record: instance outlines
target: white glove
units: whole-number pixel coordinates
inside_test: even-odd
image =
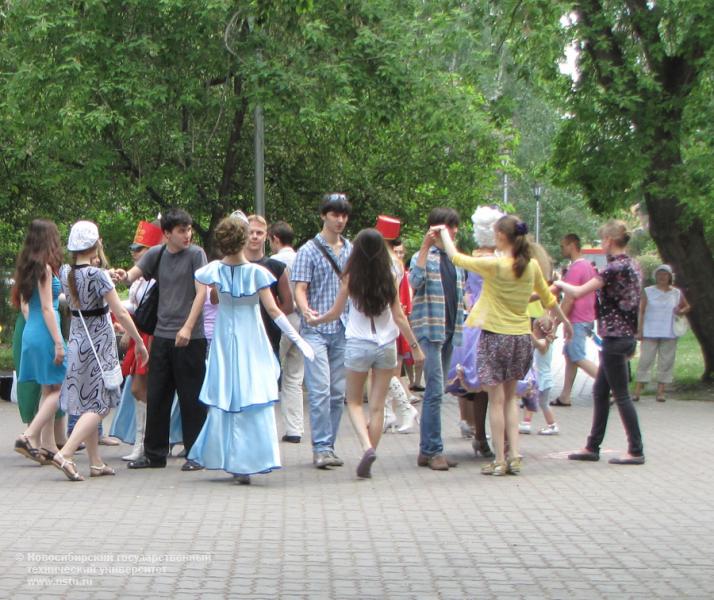
[[[302,338],[291,324],[288,319],[284,314],[282,314],[274,320],[276,324],[285,334],[299,349],[303,354],[305,358],[311,362],[313,362],[315,358],[314,352],[310,345]]]

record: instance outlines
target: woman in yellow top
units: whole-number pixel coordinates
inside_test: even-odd
[[[535,292],[552,315],[564,324],[566,340],[570,338],[573,329],[549,289],[537,261],[531,259],[531,250],[527,235],[527,224],[508,214],[494,224],[496,247],[500,257],[472,257],[458,253],[451,239],[441,231],[441,236],[446,252],[455,265],[477,273],[484,278],[482,294],[467,319],[466,325],[479,327],[483,330],[479,342],[476,361],[479,378],[489,396],[489,418],[496,460],[483,468],[482,473],[489,475],[517,474],[521,469],[518,432],[519,418],[515,389],[518,380],[524,378],[532,362],[533,348],[531,337],[531,325],[527,310],[531,297]],[[510,448],[508,462],[505,456],[505,439],[509,440]]]

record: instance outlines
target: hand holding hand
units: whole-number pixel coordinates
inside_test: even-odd
[[[109,269],[108,273],[113,283],[118,283],[127,280],[127,274],[126,270],[119,268],[114,269]]]
[[[412,349],[412,355],[414,362],[417,366],[423,366],[425,361],[425,357],[423,351],[417,343],[417,347]]]

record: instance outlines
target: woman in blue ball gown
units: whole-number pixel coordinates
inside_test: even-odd
[[[218,224],[215,232],[215,241],[225,258],[211,262],[195,272],[196,281],[212,287],[211,297],[219,306],[206,374],[199,399],[209,408],[206,421],[188,457],[209,469],[221,469],[233,474],[239,483],[250,483],[250,475],[269,472],[281,467],[275,418],[273,405],[278,401],[278,380],[280,368],[266,333],[260,313],[260,303],[279,327],[298,347],[309,361],[315,358],[310,346],[301,338],[275,303],[269,287],[275,280],[268,270],[245,259],[242,250],[246,241],[248,221],[243,214],[238,211]]]

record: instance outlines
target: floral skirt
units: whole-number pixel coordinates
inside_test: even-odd
[[[524,378],[530,369],[533,357],[533,347],[530,334],[514,335],[499,334],[487,331],[482,331],[478,342],[476,366],[481,384],[487,386],[495,385],[512,380],[518,381]]]

